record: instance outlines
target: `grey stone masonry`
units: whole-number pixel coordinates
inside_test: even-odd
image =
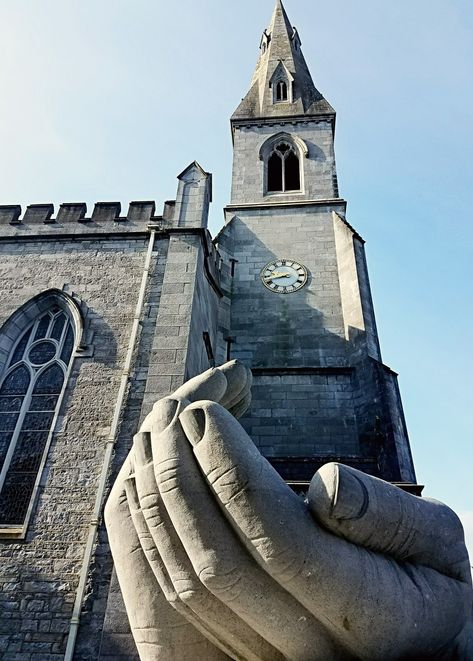
[[[281,2],[277,2],[269,27],[263,33],[260,44],[260,52],[249,91],[242,101],[233,115],[232,120],[268,117],[292,117],[326,115],[334,115],[334,110],[318,90],[316,89],[301,49],[301,41],[297,29],[293,27]],[[278,83],[284,83],[286,87],[285,94],[278,97],[277,90]]]
[[[339,196],[335,186],[336,174],[332,123],[326,118],[301,118],[290,122],[283,120],[264,120],[257,122],[239,122],[234,124],[233,131],[234,144],[231,206],[267,203],[300,202],[319,200],[331,200]],[[265,182],[267,174],[268,141],[272,141],[278,135],[287,136],[297,141],[301,172],[301,191],[268,194],[265,190]]]
[[[346,219],[346,202],[340,198],[334,147],[335,111],[315,87],[302,54],[300,37],[278,0],[268,29],[263,32],[259,57],[250,88],[231,119],[234,152],[231,201],[225,210],[225,226],[215,241],[226,262],[222,272],[223,296],[219,304],[218,339],[218,359],[238,358],[252,368],[255,380],[253,404],[242,423],[261,450],[288,481],[306,483],[323,461],[342,461],[392,481],[415,482],[414,468],[395,374],[382,363],[363,240]],[[261,272],[268,263],[286,259],[304,265],[308,275],[305,286],[289,293],[271,291],[262,283]]]
[[[39,494],[25,541],[3,540],[0,544],[0,648],[4,660],[25,659],[62,658],[80,571],[103,458],[142,273],[147,243],[146,239],[136,238],[118,242],[99,235],[95,240],[74,241],[62,240],[0,240],[0,323],[6,321],[16,309],[38,293],[53,288],[69,292],[82,300],[82,312],[89,331],[90,345],[83,358],[79,353],[75,358],[41,482]]]
[[[179,182],[174,211],[174,225],[177,227],[207,227],[209,208],[212,197],[212,176],[204,171],[198,163],[194,162],[180,174],[178,178]]]
[[[244,426],[262,452],[289,481],[305,483],[320,465],[329,460],[341,461],[394,481],[416,482],[396,379],[382,364],[362,239],[348,223],[344,200],[293,202],[263,196],[264,202],[253,204],[231,204],[226,209],[226,226],[217,237],[218,249],[233,266],[225,269],[222,284],[225,295],[220,304],[219,330],[220,354],[240,359],[253,369],[255,380],[252,407],[243,420]],[[283,295],[268,290],[261,281],[261,270],[270,262],[279,259],[295,260],[306,267],[309,275],[307,283],[300,291]]]
[[[0,207],[0,224],[16,224],[19,222],[19,218],[21,214],[21,205],[4,205]]]
[[[195,162],[180,175],[176,203],[166,203],[164,217],[171,217],[174,226],[167,230],[168,242],[158,305],[154,311],[146,350],[142,354],[139,372],[142,382],[140,416],[141,420],[147,415],[156,401],[172,392],[186,380],[210,367],[214,362],[213,354],[217,351],[217,323],[219,304],[223,294],[220,285],[222,261],[207,232],[208,212],[211,195],[211,177]],[[98,623],[103,627],[100,639],[99,658],[103,661],[131,660],[137,657],[117,579],[113,573],[104,614],[101,619],[97,618],[94,627],[98,631]],[[82,659],[95,658],[98,649],[92,646],[97,640],[97,635],[87,638],[87,631],[83,629],[79,648]],[[124,454],[117,454],[114,473],[118,470],[124,458]],[[136,426],[122,448],[128,448]],[[208,343],[204,339],[204,333],[208,338]]]
[[[212,178],[195,162],[185,170],[179,182],[177,203],[167,202],[162,216],[157,216],[154,201],[131,201],[126,215],[121,215],[121,203],[97,202],[89,216],[85,203],[61,203],[56,216],[52,204],[30,205],[22,216],[20,205],[0,206],[0,326],[21,306],[39,293],[52,289],[66,292],[79,301],[84,321],[84,342],[74,360],[25,540],[14,540],[4,536],[0,541],[0,656],[7,661],[63,659],[81,571],[86,562],[87,580],[74,659],[133,658],[134,648],[116,584],[112,580],[112,565],[106,533],[100,522],[91,557],[84,558],[85,544],[92,519],[92,515],[143,274],[152,229],[156,234],[126,397],[121,410],[114,459],[109,478],[111,484],[130,447],[141,420],[155,402],[191,376],[210,367],[216,347],[218,305],[221,298],[220,281],[221,259],[206,230]]]
[[[173,227],[172,218],[166,217],[166,207],[163,215],[155,215],[156,205],[154,201],[131,201],[126,215],[121,215],[121,204],[117,202],[99,202],[95,204],[91,216],[87,215],[87,206],[85,202],[71,203],[62,203],[54,216],[54,204],[33,204],[28,206],[22,216],[21,205],[0,205],[0,237],[16,237],[20,239],[24,237],[30,239],[34,236],[49,237],[61,237],[73,235],[83,236],[87,234],[104,234],[117,233],[124,234],[141,232],[147,235],[149,223],[158,223],[163,228]]]

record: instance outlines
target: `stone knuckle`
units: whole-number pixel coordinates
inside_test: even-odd
[[[200,606],[202,599],[201,594],[196,590],[192,589],[188,589],[179,593],[179,597],[180,601],[189,607],[194,608]]]
[[[156,507],[156,503],[158,497],[156,493],[151,493],[146,495],[140,495],[140,505],[143,512],[147,511],[148,512],[153,511]]]
[[[206,588],[214,594],[231,596],[235,593],[235,588],[241,580],[241,574],[239,570],[235,568],[228,569],[223,567],[213,566],[202,569],[199,573],[199,579]]]
[[[219,474],[219,468],[209,474],[209,480],[218,496],[222,501],[225,504],[235,498],[240,494],[246,491],[249,482],[247,477],[243,475],[239,467],[233,467],[227,470],[223,474]]]
[[[147,523],[150,528],[156,528],[164,523],[163,518],[158,508],[153,508],[149,509],[142,510]]]

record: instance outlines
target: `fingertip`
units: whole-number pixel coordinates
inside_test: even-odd
[[[153,431],[159,431],[163,430],[171,424],[175,417],[180,403],[179,399],[172,397],[167,397],[160,400],[155,404],[153,408],[152,427]]]
[[[178,399],[186,399],[193,402],[201,400],[209,400],[220,401],[225,394],[227,387],[227,379],[224,373],[218,368],[210,368],[209,370],[192,378],[175,391],[173,396]]]
[[[184,431],[192,446],[197,445],[202,439],[205,433],[206,423],[206,415],[199,402],[198,404],[188,406],[179,416],[179,420]]]
[[[323,466],[315,475],[311,482],[308,495],[309,510],[322,522],[328,519],[345,520],[360,519],[367,510],[369,499],[368,491],[358,471],[347,466],[333,462]]]
[[[327,518],[331,518],[333,508],[336,498],[338,486],[338,467],[336,463],[331,462],[323,466],[316,472],[311,481],[307,496],[309,509],[315,517],[317,519],[322,522]]]
[[[239,360],[232,360],[219,367],[218,370],[225,376],[227,383],[226,390],[219,403],[228,408],[233,404],[235,399],[247,386],[248,378],[247,368]]]
[[[150,432],[140,432],[135,435],[133,441],[133,448],[135,461],[138,466],[142,465],[146,465],[152,462],[153,460],[151,445],[151,436]]]
[[[140,509],[140,505],[136,489],[135,477],[134,475],[127,478],[124,482],[125,490],[128,503],[130,509],[136,510]]]
[[[241,418],[245,414],[249,407],[251,403],[252,397],[251,392],[248,392],[241,401],[231,408],[229,408],[229,412],[237,419]]]

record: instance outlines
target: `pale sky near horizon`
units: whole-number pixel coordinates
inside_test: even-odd
[[[348,200],[348,220],[367,241],[368,261],[384,361],[400,374],[400,385],[419,482],[426,485],[425,494],[445,501],[463,516],[473,553],[473,500],[472,291],[473,235],[471,218],[473,130],[473,5],[470,0],[401,0],[391,3],[375,0],[286,0],[285,6],[302,39],[302,48],[317,87],[337,110],[336,152],[341,196]],[[214,175],[214,201],[211,212],[211,231],[215,235],[223,221],[222,207],[229,201],[231,162],[230,116],[247,90],[258,54],[259,38],[273,11],[273,0],[227,2],[220,0],[168,2],[161,0],[0,0],[0,84],[3,94],[0,127],[0,204],[22,203],[86,201],[91,212],[94,201],[121,201],[125,211],[130,200],[155,199],[160,210],[165,199],[175,198],[176,175],[195,158]]]

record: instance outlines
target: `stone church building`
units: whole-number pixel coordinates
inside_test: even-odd
[[[141,421],[155,402],[197,373],[236,357],[252,368],[254,377],[253,402],[243,424],[261,451],[294,489],[302,493],[319,466],[334,459],[418,491],[395,372],[382,363],[362,238],[347,220],[345,201],[339,195],[334,149],[335,110],[315,87],[301,50],[301,38],[278,0],[269,28],[262,35],[258,60],[250,89],[231,118],[234,153],[232,191],[222,230],[213,239],[206,226],[212,195],[212,176],[194,161],[179,174],[176,201],[166,202],[161,215],[152,201],[132,201],[125,210],[116,202],[99,202],[89,211],[83,203],[52,205],[0,205],[0,644],[0,657],[6,661],[55,661],[61,659],[135,659],[136,654],[114,573],[102,517],[104,501]]]

